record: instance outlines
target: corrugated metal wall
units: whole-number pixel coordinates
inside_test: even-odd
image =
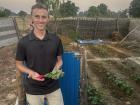
[[[79,94],[80,86],[79,88],[80,84],[80,59],[76,57],[74,53],[70,52],[65,52],[63,56],[63,66],[62,68],[65,73],[63,78],[61,79],[60,80],[62,92],[63,93],[64,105],[80,105],[80,98],[79,96],[80,92]]]

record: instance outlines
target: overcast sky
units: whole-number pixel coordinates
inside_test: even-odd
[[[70,0],[73,1],[76,5],[76,6],[80,7],[81,12],[82,11],[87,10],[90,6],[94,5],[95,6],[99,5],[101,3],[105,3],[108,7],[110,9],[114,11],[122,10],[128,8],[130,4],[130,2],[133,0]],[[23,10],[29,13],[30,13],[30,9],[33,4],[35,4],[35,0],[0,0],[0,7],[4,7],[10,9],[15,12],[17,13],[18,12],[21,10]]]

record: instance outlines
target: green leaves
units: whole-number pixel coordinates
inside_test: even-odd
[[[89,85],[87,89],[87,93],[88,97],[89,105],[106,105],[102,96],[101,97],[101,93],[96,90],[96,88],[90,85]]]
[[[140,9],[140,0],[133,0],[130,4],[129,11],[130,15],[134,17],[140,17],[140,11],[139,13]]]
[[[76,6],[75,3],[71,2],[72,1],[68,1],[66,2],[61,4],[60,7],[60,13],[62,17],[76,16],[79,9],[80,8]]]
[[[128,95],[132,95],[132,94],[134,90],[131,86],[130,86],[124,81],[119,78],[118,78],[113,74],[108,72],[106,75],[107,75],[107,78],[120,88],[123,92],[124,90],[124,94],[125,93]]]
[[[136,83],[140,84],[140,74],[138,74],[132,77],[134,81],[135,79]]]
[[[44,77],[54,79],[58,79],[64,76],[64,72],[61,70],[53,70],[53,71],[45,75],[44,76]]]

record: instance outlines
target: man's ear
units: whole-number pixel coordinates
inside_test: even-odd
[[[29,19],[29,24],[28,28],[29,30],[33,30],[33,25],[32,16],[30,15],[28,19]]]

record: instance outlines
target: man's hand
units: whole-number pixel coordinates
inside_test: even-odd
[[[32,71],[30,71],[28,77],[29,78],[31,78],[38,81],[44,81],[45,80],[43,76],[36,72]]]

